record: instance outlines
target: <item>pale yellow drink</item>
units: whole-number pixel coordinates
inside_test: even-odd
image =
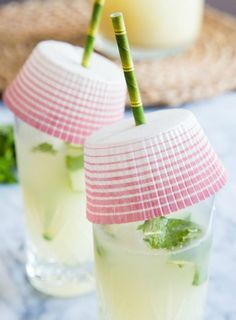
[[[16,130],[16,137],[18,164],[26,212],[26,226],[28,238],[28,251],[27,272],[31,282],[37,288],[46,293],[61,296],[69,296],[90,291],[94,286],[92,271],[93,251],[91,226],[86,219],[86,200],[83,163],[82,161],[83,151],[82,147],[69,145],[58,139],[47,135],[17,119]]]
[[[186,245],[175,250],[154,249],[147,246],[143,239],[142,231],[136,229],[141,222],[119,225],[94,225],[95,252],[100,320],[142,320],[146,319],[157,320],[203,320],[203,314],[207,290],[208,276],[208,269],[212,236],[210,207],[204,209],[204,205],[200,205],[198,215],[196,209],[168,216],[167,219],[181,219],[194,222],[203,231],[197,240],[191,241]]]
[[[204,0],[119,0],[106,0],[103,16],[100,29],[100,34],[106,39],[112,41],[114,40],[114,35],[110,15],[112,13],[118,11],[124,14],[125,21],[131,46],[138,49],[146,49],[155,50],[153,49],[168,50],[178,48],[182,48],[191,45],[197,38],[201,29],[204,5]]]

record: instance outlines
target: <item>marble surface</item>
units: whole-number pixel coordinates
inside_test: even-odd
[[[228,185],[219,193],[217,200],[217,209],[214,228],[215,232],[213,253],[212,258],[210,283],[205,320],[236,320],[236,214],[235,210],[236,192],[236,93],[229,93],[213,99],[184,106],[194,112],[207,133],[210,140],[227,168],[229,175]],[[0,185],[0,320],[96,320],[96,303],[95,294],[73,299],[56,299],[44,296],[31,288],[26,279],[24,269],[24,242],[23,207],[19,185],[7,186]],[[0,123],[12,121],[12,115],[0,105]]]

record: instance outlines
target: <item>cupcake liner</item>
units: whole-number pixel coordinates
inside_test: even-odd
[[[135,127],[132,120],[126,120],[101,130],[87,140],[85,146],[85,162],[87,197],[87,215],[90,222],[102,224],[123,223],[150,219],[155,217],[169,214],[200,202],[215,194],[226,183],[226,173],[195,117],[188,111],[179,109],[156,112],[147,116],[147,125]]]
[[[7,89],[4,95],[4,101],[17,117],[39,130],[53,136],[73,144],[84,144],[85,139],[92,133],[102,127],[120,120],[123,116],[126,94],[126,88],[122,71],[115,64],[95,53],[93,55],[91,61],[91,66],[87,69],[81,66],[83,49],[66,43],[55,41],[44,41],[37,46],[15,79]]]

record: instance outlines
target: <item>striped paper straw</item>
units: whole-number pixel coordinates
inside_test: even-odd
[[[90,22],[85,46],[81,65],[87,68],[89,65],[90,58],[93,52],[94,48],[94,44],[96,35],[99,27],[105,1],[106,0],[95,0],[93,8],[93,10]]]
[[[136,77],[135,72],[133,61],[131,54],[127,33],[124,20],[122,13],[112,13],[111,17],[116,38],[121,60],[124,73],[127,85],[132,109],[136,125],[137,126],[145,124],[145,119],[142,101],[138,84]]]

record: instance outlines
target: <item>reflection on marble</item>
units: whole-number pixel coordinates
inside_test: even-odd
[[[210,100],[191,104],[186,106],[195,113],[225,165],[229,173],[229,183],[218,196],[216,205],[217,209],[215,223],[215,239],[212,260],[210,285],[205,320],[236,320],[236,217],[234,201],[236,200],[236,93],[230,93]],[[96,305],[95,294],[73,299],[56,299],[42,295],[31,288],[26,279],[24,271],[23,208],[19,186],[0,186],[0,320],[96,320]],[[0,106],[0,123],[13,120],[11,115]]]

